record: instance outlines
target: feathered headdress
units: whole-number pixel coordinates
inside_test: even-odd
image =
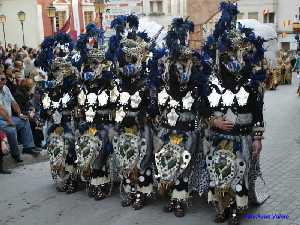
[[[212,71],[218,56],[216,53],[217,51],[221,54],[225,53],[232,52],[242,51],[243,59],[244,63],[244,67],[251,71],[251,68],[258,63],[264,58],[264,53],[265,51],[263,45],[265,41],[262,37],[257,37],[253,31],[253,29],[247,28],[237,23],[237,16],[239,12],[237,8],[237,4],[229,2],[222,2],[220,5],[221,16],[216,24],[214,29],[213,34],[208,37],[205,44],[203,48],[202,55],[203,62],[205,66],[206,72]],[[235,62],[231,62],[232,66]],[[253,75],[253,79],[255,79]]]
[[[41,45],[41,49],[40,53],[35,61],[35,65],[36,67],[40,67],[43,71],[48,72],[49,72],[51,65],[52,64],[55,57],[55,56],[62,57],[66,57],[73,49],[73,42],[69,34],[63,33],[60,32],[53,36],[47,37],[45,39],[42,43]]]
[[[177,57],[180,53],[181,46],[182,47],[187,45],[187,39],[186,41],[189,32],[193,32],[194,30],[194,23],[187,18],[185,20],[182,18],[174,18],[172,22],[171,27],[167,34],[166,39],[166,43],[168,50],[169,48],[170,53],[173,57]]]

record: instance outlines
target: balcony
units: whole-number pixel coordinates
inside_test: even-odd
[[[293,25],[293,31],[296,33],[300,32],[300,22],[294,22]]]
[[[166,14],[163,12],[152,12],[148,15],[151,16],[163,16]]]

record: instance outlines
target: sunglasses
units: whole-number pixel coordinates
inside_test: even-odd
[[[1,81],[6,81],[6,78],[5,77],[1,77],[0,80]]]

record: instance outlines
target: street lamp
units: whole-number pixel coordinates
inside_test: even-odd
[[[6,20],[6,16],[2,14],[1,16],[0,14],[0,22],[2,25],[4,39],[5,45],[5,49],[6,47],[6,43],[7,45],[6,41],[5,28],[5,26],[4,28]]]
[[[106,0],[95,0],[94,3],[95,8],[96,12],[97,13],[99,14],[100,26],[102,29],[103,25],[103,14],[105,7],[105,2],[109,2]]]
[[[56,15],[56,8],[52,5],[54,4],[50,4],[47,9],[48,14],[48,18],[49,17],[51,21],[52,31],[52,36],[54,33],[54,18]]]
[[[24,23],[26,15],[25,12],[21,11],[20,10],[17,14],[18,18],[21,23],[22,28],[23,40],[23,44],[25,47],[25,43],[24,30]]]

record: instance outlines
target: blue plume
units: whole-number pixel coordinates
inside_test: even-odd
[[[93,37],[98,36],[98,35],[100,31],[97,27],[95,23],[89,23],[86,27],[86,33],[88,36],[89,37]]]
[[[111,23],[111,28],[115,30],[117,34],[124,33],[126,25],[127,17],[128,16],[120,15],[116,17]]]
[[[165,39],[166,39],[166,45],[169,50],[171,56],[176,57],[180,54],[180,50],[179,39],[178,35],[175,31],[171,30],[169,31],[168,31],[167,35]]]
[[[73,42],[70,35],[66,33],[60,32],[58,33],[54,36],[54,37],[56,44],[65,45],[67,45],[70,51],[72,51],[73,47]]]
[[[171,26],[171,30],[172,30],[176,33],[178,37],[177,37],[180,42],[180,44],[185,45],[186,39],[189,32],[193,32],[194,30],[194,23],[187,18],[185,20],[182,18],[174,18],[172,21]]]
[[[54,54],[53,52],[55,45],[55,39],[52,37],[46,37],[44,41],[42,42],[41,47],[41,51],[39,55],[37,57],[34,63],[36,67],[39,67],[44,71],[49,73],[50,67],[54,58]]]
[[[133,14],[132,14],[128,16],[127,19],[127,23],[129,24],[129,28],[137,30],[139,26],[139,20],[137,16]]]
[[[74,55],[72,57],[71,61],[73,66],[79,68],[87,61],[87,57],[88,51],[87,44],[89,40],[89,38],[87,34],[81,34],[78,39],[78,40],[76,44],[76,48],[79,53],[77,53]]]
[[[112,35],[109,40],[109,44],[108,49],[106,53],[106,59],[112,61],[112,62],[116,62],[118,60],[120,52],[121,46],[120,42],[121,40],[121,36],[116,35]]]
[[[144,40],[146,42],[150,42],[151,40],[148,35],[145,31],[141,32],[138,32],[137,35],[138,36]]]

